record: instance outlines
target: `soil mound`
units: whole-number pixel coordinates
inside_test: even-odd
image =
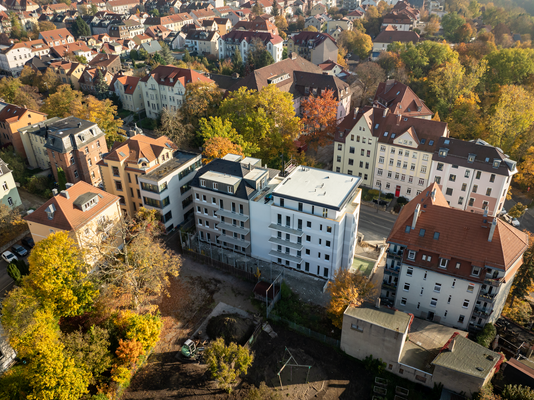
[[[241,345],[243,345],[253,332],[253,322],[249,319],[244,318],[237,314],[223,314],[210,319],[206,328],[206,332],[212,340],[222,337],[227,345],[231,342],[235,342]]]

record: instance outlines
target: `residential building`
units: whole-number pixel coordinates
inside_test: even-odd
[[[112,86],[116,94],[120,97],[123,109],[129,110],[137,113],[145,109],[145,103],[143,97],[143,92],[139,84],[140,78],[132,76],[121,75],[119,76],[115,76]]]
[[[89,66],[93,68],[100,69],[107,71],[113,75],[119,72],[122,68],[120,56],[101,53],[98,53],[94,58],[89,61]]]
[[[414,26],[414,19],[408,15],[403,13],[399,13],[395,11],[387,14],[383,16],[382,29],[387,27],[391,27],[398,31],[406,31],[413,30]]]
[[[12,28],[11,19],[9,15],[4,11],[0,11],[0,33],[5,33],[8,35],[10,35]]]
[[[351,30],[353,29],[353,25],[352,21],[345,17],[346,18],[344,18],[340,20],[330,20],[326,22],[326,28],[327,32],[329,32],[337,28],[341,28],[342,32],[344,30]]]
[[[210,54],[217,57],[219,53],[219,48],[218,50],[220,34],[216,31],[192,30],[187,33],[185,40],[185,47],[191,52],[197,52],[200,56]]]
[[[149,27],[145,30],[144,34],[150,37],[155,40],[165,40],[167,36],[169,36],[170,35],[172,31],[161,25],[155,25]]]
[[[337,60],[338,48],[334,38],[327,33],[309,32],[303,31],[288,38],[287,43],[288,54],[294,52],[315,64],[318,65],[327,60]]]
[[[59,77],[62,84],[71,84],[76,90],[80,90],[79,80],[85,68],[85,65],[80,63],[68,61],[57,61],[49,64],[49,68],[56,73]]]
[[[114,76],[107,71],[94,68],[87,67],[82,74],[79,80],[80,88],[83,92],[95,95],[99,95],[102,93],[97,93],[98,89],[98,84],[102,78],[105,82],[106,89],[111,85]]]
[[[8,46],[4,45],[0,45],[0,69],[6,73],[14,76],[18,76],[21,72],[26,62],[30,60],[33,57],[31,48],[26,46],[22,43],[18,43]]]
[[[95,123],[70,116],[72,117],[55,120],[40,124],[46,126],[46,147],[55,180],[58,181],[58,168],[63,168],[68,183],[75,183],[79,181],[83,181],[94,186],[100,185],[102,180],[97,163],[107,151],[107,146],[105,138],[105,133]]]
[[[340,348],[346,353],[361,360],[369,356],[383,361],[388,371],[410,381],[432,388],[438,385],[451,392],[471,396],[488,383],[499,369],[505,357],[467,338],[468,333],[462,330],[449,328],[416,318],[412,314],[386,307],[364,305],[358,308],[349,306],[344,313]]]
[[[231,58],[236,51],[240,52],[244,64],[248,57],[249,52],[253,46],[253,40],[259,40],[264,43],[266,50],[273,56],[274,64],[282,60],[283,44],[283,40],[280,36],[265,32],[245,31],[236,31],[234,30],[219,38],[219,59]]]
[[[515,276],[523,261],[523,254],[528,246],[528,235],[497,218],[452,208],[436,183],[432,183],[402,209],[387,240],[389,244],[381,296],[393,300],[397,309],[412,313],[417,317],[465,330],[482,328],[487,323],[494,323],[500,316]]]
[[[161,51],[163,49],[162,48],[158,41],[154,40],[150,40],[150,41],[143,43],[139,46],[139,50],[143,49],[149,54],[153,54]]]
[[[381,53],[387,50],[388,46],[394,42],[405,43],[418,43],[420,39],[419,35],[415,32],[410,30],[407,31],[403,30],[397,30],[390,26],[388,26],[374,38],[373,43],[373,47],[371,56],[373,60],[377,60]]]
[[[292,52],[289,58],[259,69],[254,70],[253,72],[229,87],[228,91],[235,91],[244,86],[249,89],[260,90],[264,87],[270,84],[275,84],[282,91],[292,93],[295,111],[296,115],[302,115],[301,106],[301,101],[311,95],[320,95],[324,90],[329,89],[334,91],[334,96],[338,101],[337,117],[339,122],[347,115],[350,105],[351,94],[349,89],[349,85],[332,75],[325,74],[321,68]]]
[[[218,16],[217,15],[212,9],[205,8],[207,9],[199,9],[192,10],[188,13],[193,19],[194,21],[198,21],[206,19],[212,19]]]
[[[59,232],[68,232],[70,237],[75,241],[79,248],[84,250],[85,261],[92,266],[100,257],[98,250],[99,245],[103,242],[109,240],[108,235],[117,225],[122,223],[122,217],[119,202],[119,197],[95,187],[85,182],[80,181],[57,194],[32,213],[24,217],[28,224],[33,240],[37,243],[52,234]],[[116,247],[121,247],[123,244],[121,235],[116,235],[111,239]]]
[[[346,18],[353,22],[353,24],[355,20],[359,20],[363,18],[364,14],[363,12],[356,9],[357,6],[354,4],[359,0],[345,0],[344,3],[344,7],[345,9],[345,4],[347,4],[348,10],[352,9],[354,11],[352,11],[346,15]]]
[[[185,220],[192,216],[194,212],[193,207],[193,196],[191,183],[195,175],[195,171],[202,167],[201,156],[202,155],[183,151],[175,151],[170,159],[155,168],[151,171],[144,174],[139,175],[139,186],[143,203],[145,208],[158,210],[162,217],[162,222],[165,226],[166,231],[169,232],[180,225]]]
[[[217,30],[220,36],[221,36],[229,32],[232,28],[232,23],[230,19],[228,18],[215,18],[213,19],[217,26]]]
[[[289,172],[286,168],[280,182],[267,192],[262,192],[258,199],[251,201],[252,239],[252,255],[306,273],[329,280],[334,278],[335,273],[340,269],[349,268],[353,261],[357,238],[357,231],[361,201],[360,178],[348,176],[330,171],[295,165]],[[264,199],[268,193],[272,193],[272,200]]]
[[[22,140],[18,131],[20,128],[31,125],[46,119],[46,114],[8,103],[0,102],[0,145],[3,147],[12,146],[17,153],[24,158],[26,158],[26,154]]]
[[[185,25],[193,23],[193,17],[187,13],[182,13],[178,14],[173,14],[168,16],[158,17],[150,17],[145,20],[144,25],[147,26],[151,26],[160,25],[172,31],[177,32],[181,31],[182,27]]]
[[[0,204],[4,204],[12,209],[15,207],[21,206],[22,204],[18,191],[17,186],[12,173],[12,170],[9,169],[7,164],[1,159],[0,160]]]
[[[224,248],[231,249],[237,253],[251,254],[251,235],[253,213],[252,213],[250,200],[258,195],[279,172],[261,167],[261,160],[253,158],[228,154],[221,159],[216,159],[199,169],[195,176],[190,183],[193,190],[193,202],[195,223],[199,239]],[[262,226],[265,231],[267,226]]]
[[[312,7],[310,11],[310,15],[314,16],[316,15],[320,15],[327,14],[328,9],[327,8],[324,4],[320,3],[317,3]],[[345,6],[345,1],[344,3],[344,8]]]
[[[141,79],[139,83],[143,92],[143,96],[145,104],[145,109],[149,118],[157,118],[163,108],[167,108],[174,111],[181,108],[184,100],[186,84],[197,82],[205,82],[210,83],[214,81],[193,70],[189,69],[178,68],[173,66],[159,66],[154,69],[146,76]]]
[[[47,124],[51,124],[61,119],[57,117],[54,117],[37,123],[19,128],[18,132],[22,141],[27,159],[28,165],[32,168],[39,168],[43,170],[47,170],[51,168],[51,162],[46,148],[47,130]]]
[[[9,10],[12,10],[17,12],[30,11],[36,11],[39,7],[39,5],[34,2],[30,0],[4,0],[1,4]]]
[[[51,47],[51,56],[58,58],[67,58],[67,56],[72,55],[76,56],[83,57],[88,61],[92,59],[94,55],[94,51],[88,47],[86,43],[82,41],[70,43],[64,45],[60,45]]]
[[[235,24],[233,28],[234,31],[242,30],[244,31],[248,31],[265,32],[270,33],[273,35],[278,35],[278,28],[274,24],[269,21],[258,16],[251,21],[240,21]]]
[[[141,4],[138,0],[111,0],[106,3],[106,6],[109,11],[119,14],[129,14],[131,10],[137,7]]]
[[[75,39],[73,35],[65,28],[60,28],[62,29],[57,29],[49,31],[44,31],[39,33],[39,39],[41,39],[50,47],[69,44],[70,43],[74,43]]]
[[[430,180],[437,183],[451,207],[472,212],[481,213],[487,212],[490,216],[498,216],[503,208],[513,175],[517,173],[516,162],[511,160],[499,148],[495,147],[480,139],[467,142],[458,139],[448,138],[440,138],[437,144],[437,149],[433,155],[431,169]]]
[[[315,14],[317,15],[312,15],[306,18],[305,23],[305,28],[307,28],[311,26],[317,29],[318,32],[322,32],[323,27],[325,26],[328,21],[330,21],[330,17],[326,14]]]
[[[377,107],[388,108],[390,113],[397,115],[427,119],[431,119],[434,114],[425,104],[413,91],[409,86],[395,80],[388,80],[385,82],[381,82],[378,86],[373,101],[373,105]]]

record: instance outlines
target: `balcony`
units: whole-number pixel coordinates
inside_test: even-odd
[[[485,302],[493,303],[495,299],[496,295],[497,294],[486,294],[481,293],[478,297],[479,299]]]
[[[225,223],[219,223],[218,225],[217,223],[217,228],[222,231],[223,229],[231,232],[235,232],[239,234],[246,235],[251,231],[247,228],[243,228],[239,226]]]
[[[388,257],[395,258],[401,258],[403,256],[404,250],[403,251],[402,249],[395,252],[391,250],[388,250],[387,255]]]
[[[478,317],[485,318],[489,317],[492,313],[493,310],[492,310],[485,308],[479,307],[475,307],[474,312],[473,310],[473,315]]]
[[[385,281],[383,281],[382,286],[383,289],[395,290],[397,289],[397,285],[394,283],[389,283]]]
[[[246,248],[250,245],[250,242],[236,238],[224,235],[222,235],[218,237],[219,243],[221,243],[226,242],[224,243],[240,246]]]
[[[277,224],[270,224],[269,227],[271,229],[282,232],[287,233],[301,237],[303,236],[303,232],[302,230],[298,230],[291,228],[290,227]]]
[[[275,250],[271,250],[269,253],[269,255],[286,260],[299,264],[302,262],[302,258],[300,257],[290,255],[285,253],[279,252]]]
[[[245,222],[249,220],[249,216],[247,215],[241,214],[234,212],[229,211],[229,210],[220,209],[216,211],[217,216],[221,216],[227,218],[234,219]]]
[[[269,242],[274,244],[281,245],[293,249],[302,251],[303,245],[298,243],[291,242],[286,240],[280,239],[274,237],[270,237]]]
[[[487,278],[487,276],[484,280],[484,284],[494,286],[496,287],[499,286],[502,281],[503,278]]]

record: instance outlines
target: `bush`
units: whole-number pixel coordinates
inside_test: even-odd
[[[31,193],[45,198],[50,198],[52,195],[51,189],[52,189],[54,185],[54,181],[48,177],[40,176],[32,176],[26,182],[23,187]]]
[[[397,199],[397,204],[404,205],[402,204],[406,204],[408,203],[408,199],[402,196]]]
[[[374,375],[380,375],[384,372],[387,364],[380,359],[376,359],[371,355],[370,355],[366,357],[363,361],[365,369],[372,373]]]
[[[387,193],[383,196],[387,199],[393,199],[395,197],[393,193]]]
[[[370,189],[368,192],[368,194],[374,196],[372,197],[377,196],[378,196],[380,192],[379,190],[374,189]]]
[[[502,393],[502,400],[534,400],[534,390],[526,386],[518,385],[506,385]]]
[[[496,329],[492,323],[487,323],[484,327],[482,331],[478,334],[477,339],[477,343],[487,348],[489,348],[489,347],[493,341],[497,333]]]
[[[8,265],[7,270],[9,276],[14,280],[17,285],[20,285],[21,279],[22,281],[22,276],[20,271],[17,266],[14,262],[13,262]]]

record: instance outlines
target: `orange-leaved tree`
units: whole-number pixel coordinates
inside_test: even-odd
[[[359,307],[365,300],[371,300],[375,293],[374,286],[365,276],[356,273],[352,273],[347,269],[340,269],[335,273],[334,280],[328,283],[327,292],[331,298],[328,306],[327,311],[334,326],[341,329],[343,322],[343,314],[348,306]]]
[[[214,159],[223,157],[229,153],[236,154],[244,156],[243,150],[241,146],[237,144],[232,143],[231,139],[224,137],[214,137],[209,139],[204,143],[203,160],[204,163],[208,163]]]
[[[327,89],[317,96],[312,95],[302,101],[302,116],[303,131],[304,135],[299,139],[303,141],[316,151],[320,147],[330,144],[333,140],[333,135],[336,129],[337,115],[337,101],[332,90]]]

